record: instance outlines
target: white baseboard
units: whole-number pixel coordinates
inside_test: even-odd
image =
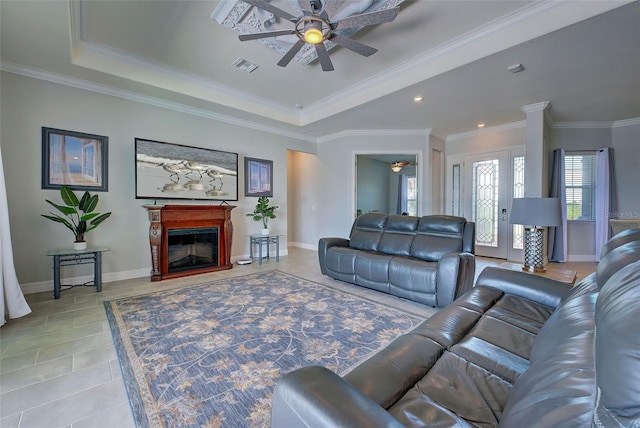
[[[568,255],[567,257],[567,261],[572,262],[595,262],[595,255]]]
[[[148,276],[150,275],[150,268],[142,268],[133,270],[107,273],[103,273],[102,278],[102,282],[104,283]],[[40,292],[53,291],[53,280],[44,281],[21,284],[21,288],[24,294],[28,294]],[[93,280],[93,275],[86,275],[69,278],[61,278],[61,282],[64,284],[82,284]]]
[[[317,245],[308,244],[304,243],[296,242],[288,242],[288,245],[304,249],[317,251]]]

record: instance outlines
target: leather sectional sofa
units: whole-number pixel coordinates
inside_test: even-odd
[[[433,306],[445,306],[472,287],[475,273],[474,240],[475,224],[461,217],[438,215],[419,217],[367,213],[358,217],[353,224],[349,239],[341,238],[320,238],[318,249],[319,262],[322,273],[333,278]]]
[[[472,427],[640,427],[640,335],[637,330],[640,317],[640,230],[618,234],[606,244],[597,271],[573,286],[532,274],[488,267],[480,275],[474,288],[409,333],[399,337],[387,347],[355,368],[343,378],[322,367],[306,367],[287,374],[277,383],[272,402],[272,427],[399,427],[403,426]]]

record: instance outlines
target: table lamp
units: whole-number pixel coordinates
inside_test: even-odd
[[[544,263],[544,227],[561,225],[561,212],[560,199],[556,198],[518,198],[513,200],[512,208],[509,223],[514,224],[525,225],[524,240],[524,264],[522,270],[530,272],[545,272]]]

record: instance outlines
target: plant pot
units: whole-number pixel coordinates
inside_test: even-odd
[[[261,229],[261,234],[264,235],[269,235],[270,231],[270,229],[268,228],[265,228]]]
[[[73,249],[77,251],[81,250],[85,250],[87,248],[87,244],[86,241],[74,241],[73,245]]]

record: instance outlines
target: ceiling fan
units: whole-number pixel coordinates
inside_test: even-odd
[[[391,162],[390,166],[393,172],[400,172],[400,171],[402,168],[411,164],[411,162],[404,162],[396,161],[392,163]]]
[[[327,40],[367,57],[375,53],[377,49],[338,34],[336,30],[373,25],[393,21],[399,12],[401,7],[396,7],[379,11],[354,15],[334,21],[330,20],[320,0],[309,0],[310,10],[303,10],[303,16],[296,17],[287,12],[272,5],[264,0],[242,0],[246,3],[269,12],[294,24],[294,28],[289,30],[282,30],[239,35],[240,42],[250,40],[295,34],[299,39],[294,45],[281,59],[277,64],[285,68],[306,43],[314,45],[323,71],[333,71],[334,68],[324,43]]]

